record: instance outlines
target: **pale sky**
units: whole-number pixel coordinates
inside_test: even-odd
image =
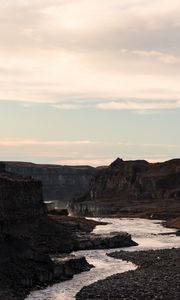
[[[100,165],[109,163],[118,156],[124,159],[146,159],[150,161],[162,161],[180,156],[180,141],[178,137],[180,125],[180,0],[40,0],[0,0],[0,160],[11,160],[30,161],[38,163],[81,164]]]

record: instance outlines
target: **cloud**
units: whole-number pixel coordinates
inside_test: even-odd
[[[162,62],[166,64],[179,64],[180,62],[180,57],[179,57],[175,55],[170,54],[161,52],[159,51],[147,51],[137,50],[133,50],[135,51],[131,52],[141,57],[142,56],[148,58],[153,58],[157,59]]]
[[[51,106],[56,109],[69,110],[77,110],[81,109],[85,110],[87,109],[110,110],[133,110],[139,113],[144,113],[156,111],[156,112],[160,111],[164,111],[178,109],[180,108],[180,100],[176,100],[162,99],[161,100],[157,99],[151,100],[153,99],[137,99],[133,98],[125,99],[114,99],[114,100],[102,98],[103,99],[96,100],[98,99],[84,99],[83,101],[74,99],[74,100],[63,102],[60,104],[52,104]]]
[[[123,142],[109,141],[78,140],[48,140],[26,139],[0,139],[0,150],[1,160],[32,161],[38,163],[60,164],[77,165],[86,164],[95,166],[102,165],[108,165],[119,156],[125,160],[136,159],[144,159],[153,162],[158,161],[162,161],[178,157],[180,146],[179,144],[151,143],[134,143],[128,140]]]
[[[110,164],[113,160],[113,158],[109,159],[111,158],[107,158],[101,159],[103,158],[89,159],[91,158],[85,159],[73,159],[69,158],[68,160],[67,158],[65,159],[60,160],[53,162],[56,164],[63,165],[61,164],[66,165],[73,165],[71,166],[83,165],[100,166],[106,166]]]
[[[144,144],[146,143],[143,144],[139,143],[140,144],[132,143],[123,143],[119,142],[118,145],[123,146],[132,147],[136,146],[137,147],[154,148],[174,148],[178,149],[180,148],[180,144],[159,144],[155,143],[157,144],[153,143],[155,144],[148,143]]]
[[[28,146],[68,146],[85,145],[83,146],[87,145],[98,144],[96,143],[88,140],[78,141],[47,141],[31,140],[21,139],[23,140],[18,139],[8,140],[10,139],[6,139],[4,140],[0,140],[0,146],[5,146],[3,147],[11,146],[15,147]]]
[[[17,0],[0,1],[0,36],[1,40],[0,51],[0,100],[13,100],[25,103],[46,103],[54,105],[60,109],[80,109],[85,108],[112,109],[126,109],[125,106],[130,109],[139,110],[136,98],[157,100],[157,104],[146,104],[145,110],[168,109],[179,107],[178,100],[180,92],[180,45],[179,40],[180,18],[180,11],[179,0],[128,0],[124,1],[114,0],[53,0]],[[112,99],[132,99],[125,104],[118,103]],[[77,103],[75,99],[84,99],[84,104]],[[93,99],[100,99],[97,106],[93,104]],[[168,104],[158,100],[170,99]],[[109,99],[109,103],[104,103],[104,98]]]
[[[141,111],[158,110],[175,109],[180,108],[180,101],[162,101],[164,100],[158,101],[160,100],[154,101],[148,101],[150,100],[144,101],[132,100],[128,100],[126,101],[114,101],[101,103],[97,104],[97,108],[105,110],[132,110]]]

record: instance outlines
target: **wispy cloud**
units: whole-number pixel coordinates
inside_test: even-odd
[[[81,140],[72,141],[60,140],[54,140],[18,139],[0,139],[0,155],[2,160],[18,160],[31,161],[39,163],[61,164],[74,165],[81,165],[86,164],[96,166],[109,164],[118,156],[125,160],[134,159],[144,159],[151,162],[168,160],[174,157],[178,157],[180,145],[176,144],[144,143],[122,142]]]
[[[178,99],[180,92],[179,82],[180,78],[180,45],[179,41],[180,19],[180,9],[179,0],[128,0],[124,1],[114,0],[65,0],[41,0],[21,1],[8,0],[0,2],[0,36],[1,40],[0,51],[0,99],[31,103],[48,103],[55,104],[58,109],[72,110],[85,108],[110,109],[130,109],[137,110],[142,109],[135,99],[146,99],[150,98],[157,100],[157,104],[144,104],[144,110],[173,109],[179,107]],[[78,98],[88,102],[91,99],[99,99],[100,103],[96,106],[94,103],[85,105],[74,101]],[[123,104],[110,99],[129,99],[133,99]],[[158,99],[173,99],[170,103],[159,102]],[[109,98],[109,103],[104,103],[103,98]]]
[[[179,149],[180,148],[180,144],[163,144],[153,143],[155,144],[149,143],[123,143],[119,142],[118,145],[129,147],[134,147],[134,146],[138,147],[153,148],[157,149],[158,148],[175,148]]]
[[[94,159],[96,158],[90,159],[91,158],[83,159],[84,158],[80,159],[74,159],[68,158],[70,159],[65,159],[54,161],[55,164],[59,164],[60,165],[62,164],[75,166],[79,165],[83,165],[100,166],[106,166],[110,164],[113,160],[113,158],[109,159],[111,158],[107,158],[101,159],[103,158],[98,158]]]
[[[5,146],[3,147],[11,146],[15,147],[26,146],[66,146],[85,145],[83,146],[87,145],[98,144],[96,143],[88,140],[78,141],[48,141],[32,140],[28,140],[24,139],[20,140],[20,139],[11,140],[5,139],[7,140],[0,140],[0,146]]]
[[[103,99],[85,99],[82,101],[74,99],[75,100],[68,100],[64,102],[57,104],[49,104],[54,108],[55,108],[63,110],[73,110],[88,109],[109,110],[134,110],[140,113],[145,113],[149,111],[171,110],[180,108],[180,100],[171,99],[173,100],[165,99],[138,99],[134,98],[126,99],[114,99],[114,100],[102,98]]]
[[[101,103],[97,104],[97,108],[107,110],[134,110],[139,111],[158,110],[163,110],[180,108],[180,102],[178,99],[177,101],[175,100],[170,101],[160,100],[153,101],[147,100],[142,101],[134,99],[130,100],[122,101],[113,101]]]

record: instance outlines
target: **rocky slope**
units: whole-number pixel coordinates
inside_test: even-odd
[[[1,164],[0,183],[0,299],[7,300],[15,299],[17,300],[24,299],[24,297],[32,287],[67,279],[72,277],[74,273],[89,269],[89,265],[84,258],[73,259],[72,257],[57,262],[50,259],[49,254],[62,251],[67,252],[71,251],[71,247],[75,247],[77,241],[75,233],[71,228],[78,227],[78,223],[69,224],[69,222],[63,222],[48,218],[42,196],[42,183],[33,179],[26,179],[4,172],[3,167]]]
[[[95,168],[87,166],[73,166],[47,165],[36,164],[23,162],[4,162],[5,170],[12,173],[21,175],[24,177],[30,177],[41,181],[43,185],[43,196],[45,201],[53,200],[57,200],[59,202],[59,206],[63,206],[66,202],[71,200],[74,198],[83,196],[88,191],[90,181],[96,172]]]
[[[0,300],[22,300],[32,288],[37,286],[39,287],[71,278],[75,273],[91,269],[89,265],[84,257],[74,257],[64,254],[58,260],[54,257],[63,253],[68,253],[74,250],[113,247],[131,246],[135,244],[131,239],[130,235],[126,233],[115,234],[111,236],[97,237],[90,233],[97,223],[96,221],[57,215],[59,214],[48,215],[43,201],[42,192],[42,183],[31,178],[26,178],[5,172],[4,166],[0,163]],[[49,255],[53,256],[53,261]]]
[[[119,158],[108,167],[99,170],[96,176],[91,180],[89,191],[87,195],[76,200],[75,202],[71,203],[71,211],[74,215],[93,216],[113,215],[126,216],[136,216],[165,218],[170,217],[175,217],[180,215],[180,159],[171,160],[163,163],[149,163],[146,161],[124,161]]]

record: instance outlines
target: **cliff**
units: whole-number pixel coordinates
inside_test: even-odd
[[[42,183],[30,178],[25,178],[5,172],[1,164],[0,183],[0,299],[7,300],[15,299],[16,300],[24,299],[25,295],[36,285],[40,286],[71,278],[75,273],[89,269],[89,265],[83,257],[79,258],[70,258],[54,261],[50,259],[49,254],[64,252],[70,252],[75,246],[77,242],[76,234],[79,224],[72,220],[61,219],[57,220],[48,218],[42,196]]]
[[[41,180],[43,187],[43,197],[45,201],[53,200],[57,200],[57,205],[62,206],[64,201],[66,203],[74,198],[80,197],[87,193],[91,179],[96,173],[96,169],[92,167],[86,166],[76,166],[72,167],[70,166],[48,165],[35,164],[31,163],[15,162],[4,162],[5,168],[6,171],[21,175],[24,177],[30,177],[36,180]]]
[[[75,257],[63,254],[62,253],[68,253],[74,250],[89,249],[101,249],[107,247],[114,247],[131,246],[136,244],[131,240],[131,236],[126,233],[114,233],[114,235],[101,237],[88,233],[96,226],[97,222],[84,219],[54,215],[47,215],[42,195],[42,183],[31,178],[27,178],[4,172],[4,167],[1,163],[0,182],[0,299],[7,300],[22,300],[29,292],[32,288],[45,286],[53,283],[72,278],[74,274],[88,270],[93,266],[89,265],[84,257]],[[62,254],[62,258],[58,256]]]
[[[163,163],[149,163],[146,161],[141,160],[133,161],[124,161],[118,158],[109,167],[99,170],[96,176],[91,180],[89,191],[86,196],[79,198],[78,200],[71,204],[71,212],[76,215],[86,215],[90,216],[109,215],[129,216],[160,217],[162,218],[180,216],[180,159],[171,160]]]
[[[30,179],[26,179],[7,173],[0,173],[0,236],[2,237],[9,234],[17,235],[21,232],[25,230],[28,226],[32,225],[36,228],[42,219],[46,218],[46,211],[42,196],[42,186],[41,182]]]

